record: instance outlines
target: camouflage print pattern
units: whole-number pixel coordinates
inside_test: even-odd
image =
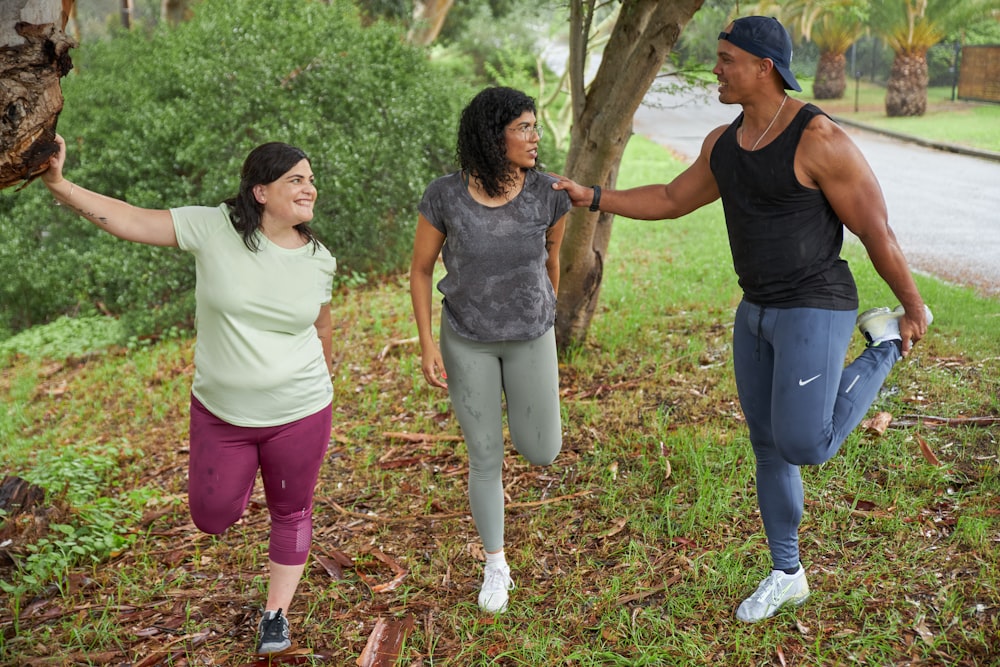
[[[458,335],[480,342],[535,339],[554,325],[556,297],[546,270],[547,253],[545,243],[547,230],[571,209],[568,193],[550,188],[555,179],[534,170],[528,170],[522,192],[508,203],[497,207],[488,207],[474,200],[463,181],[460,171],[436,179],[428,186],[419,206],[419,211],[432,225],[446,236],[442,254],[447,274],[436,286],[443,295],[443,314]]]

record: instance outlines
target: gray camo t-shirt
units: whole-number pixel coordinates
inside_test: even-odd
[[[473,199],[464,183],[460,171],[438,178],[427,187],[418,209],[431,225],[447,236],[441,253],[447,273],[437,286],[443,296],[443,313],[457,334],[476,341],[530,340],[539,337],[554,324],[556,297],[545,267],[548,255],[545,245],[545,232],[571,209],[568,193],[552,189],[553,177],[528,169],[522,192],[508,203],[498,207],[484,206]]]

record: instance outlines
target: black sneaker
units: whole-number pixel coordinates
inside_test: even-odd
[[[291,646],[289,625],[286,617],[282,615],[282,611],[280,608],[277,612],[265,611],[259,625],[258,634],[258,641],[256,653],[260,655],[276,653],[286,650]]]

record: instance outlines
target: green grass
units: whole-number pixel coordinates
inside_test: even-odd
[[[1000,153],[1000,104],[993,104],[958,100],[952,101],[952,91],[950,87],[932,87],[928,89],[927,109],[924,115],[916,117],[889,118],[885,112],[885,88],[865,81],[860,82],[857,88],[854,80],[849,81],[844,97],[839,100],[816,100],[812,98],[812,81],[804,80],[803,92],[795,96],[815,103],[833,116],[870,125],[880,129],[930,140]]]
[[[734,621],[734,610],[770,566],[753,487],[753,458],[736,398],[730,359],[732,313],[739,297],[718,204],[680,220],[667,222],[616,221],[600,301],[586,344],[561,361],[564,450],[550,468],[532,468],[510,451],[506,460],[507,552],[517,584],[508,613],[494,618],[479,615],[474,600],[481,573],[481,549],[467,510],[465,445],[442,437],[460,433],[443,394],[428,387],[420,374],[404,275],[335,295],[336,360],[334,440],[317,489],[312,558],[290,614],[294,636],[317,656],[302,663],[354,665],[378,618],[414,620],[398,664],[449,665],[979,665],[1000,652],[1000,531],[997,427],[922,424],[890,428],[881,436],[860,428],[827,465],[804,470],[807,494],[800,544],[814,594],[806,605],[751,627]],[[97,563],[82,559],[51,578],[54,588],[24,586],[22,571],[0,564],[0,579],[23,589],[0,609],[0,664],[132,664],[159,654],[162,664],[246,664],[265,587],[267,519],[259,491],[241,523],[217,538],[199,534],[190,523],[185,503],[187,407],[192,341],[180,339],[82,357],[24,354],[10,359],[0,374],[2,469],[45,482],[41,461],[93,461],[78,477],[120,508],[131,542]],[[919,275],[917,281],[936,314],[930,333],[892,374],[874,408],[914,424],[920,417],[1000,416],[1000,309],[996,300]],[[619,179],[621,186],[660,181],[682,168],[664,150],[638,138],[630,143]],[[844,250],[858,278],[862,304],[891,304],[891,296],[856,243]],[[9,518],[1,529],[14,539],[5,549],[17,559],[44,536],[45,513]],[[90,496],[77,500],[51,487],[53,522],[73,527],[98,505]],[[321,562],[339,550],[355,560],[336,581]],[[397,589],[378,591],[394,575],[379,553],[408,570]],[[428,434],[420,443],[398,438],[398,432]],[[941,462],[935,466],[921,454],[921,441]]]

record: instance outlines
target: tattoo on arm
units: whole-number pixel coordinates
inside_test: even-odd
[[[75,212],[86,219],[96,224],[107,226],[110,221],[106,216],[102,216],[94,212],[85,210],[77,207],[71,207]]]

